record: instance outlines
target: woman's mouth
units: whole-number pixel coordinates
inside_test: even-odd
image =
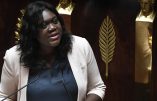
[[[50,40],[54,41],[59,39],[60,38],[60,34],[58,33],[54,33],[56,34],[52,34],[49,36],[49,40]]]

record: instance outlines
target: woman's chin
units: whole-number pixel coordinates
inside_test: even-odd
[[[59,45],[60,44],[60,40],[54,40],[56,41],[49,42],[49,45],[53,47],[55,47]]]

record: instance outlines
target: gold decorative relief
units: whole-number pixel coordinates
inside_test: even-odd
[[[56,8],[59,13],[60,14],[64,14],[71,15],[71,14],[73,10],[75,5],[72,1],[73,0],[60,0],[59,3]]]
[[[19,39],[20,41],[20,37],[19,33],[21,29],[22,25],[22,18],[24,15],[24,10],[20,10],[21,14],[20,18],[19,16],[17,20],[18,20],[18,21],[16,25],[17,29],[15,32],[15,39],[16,39],[15,43],[18,43]]]
[[[114,53],[115,45],[115,41],[116,37],[115,36],[115,32],[113,24],[110,18],[107,16],[102,23],[99,31],[99,44],[101,55],[102,60],[105,62],[106,66],[106,71],[105,76],[108,77],[108,65],[110,61],[111,63]]]

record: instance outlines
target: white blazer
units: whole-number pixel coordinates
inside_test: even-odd
[[[87,95],[90,94],[95,94],[99,96],[103,99],[105,93],[105,89],[106,87],[104,84],[104,83],[101,78],[97,64],[92,50],[91,47],[85,38],[83,38],[76,36],[71,36],[73,37],[72,44],[72,52],[68,54],[68,58],[75,78],[78,86],[78,97],[77,101],[85,101]],[[29,69],[27,68],[26,68],[20,64],[20,51],[17,51],[17,46],[15,46],[6,51],[6,53],[4,57],[4,62],[2,70],[1,80],[0,87],[0,100],[1,100],[10,94],[17,91],[17,89],[19,89],[24,86],[27,85]],[[26,93],[27,87],[25,87],[17,93],[17,95],[10,97],[11,98],[4,101],[27,101]]]

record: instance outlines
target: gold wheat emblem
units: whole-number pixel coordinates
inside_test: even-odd
[[[116,37],[115,36],[115,32],[113,24],[110,18],[107,16],[104,20],[102,24],[101,25],[99,32],[99,44],[101,56],[102,60],[104,61],[106,65],[106,69],[105,76],[108,77],[108,67],[109,61],[110,63],[113,57],[115,46],[115,41]]]

